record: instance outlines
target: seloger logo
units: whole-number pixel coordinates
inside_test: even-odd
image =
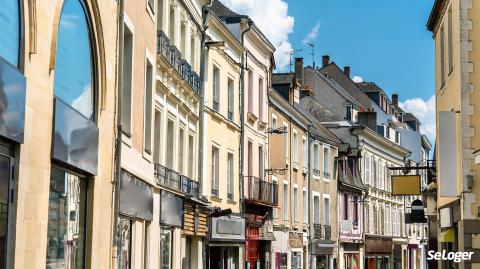
[[[471,260],[472,256],[475,252],[446,252],[448,251],[444,250],[441,252],[437,252],[433,250],[429,250],[427,254],[427,260],[452,260],[457,263],[463,260]]]

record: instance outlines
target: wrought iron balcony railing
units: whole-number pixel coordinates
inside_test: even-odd
[[[317,239],[318,239],[322,238],[322,225],[320,224],[315,224],[317,223],[313,224],[314,232],[314,238]]]
[[[265,181],[253,176],[245,176],[248,182],[247,187],[248,185],[248,190],[246,193],[246,199],[249,200],[273,206],[278,204],[278,184]]]
[[[171,58],[170,62],[176,71],[181,75],[182,73],[182,67],[181,60],[182,56],[180,51],[173,45],[171,45],[170,48],[170,54]]]
[[[233,119],[233,112],[232,111],[228,111],[228,120],[232,121]]]
[[[324,229],[324,238],[328,240],[332,239],[331,238],[331,226],[329,225],[323,225]]]
[[[169,62],[171,61],[170,50],[170,41],[166,34],[163,31],[159,30],[158,32],[157,30],[157,49],[159,54],[160,54]]]
[[[192,86],[195,92],[199,93],[200,91],[200,76],[194,71],[192,71],[192,77],[191,82],[192,80]]]
[[[329,172],[325,172],[323,173],[324,177],[325,178],[329,179],[330,177],[330,173]]]
[[[214,100],[212,106],[213,110],[218,112],[219,110],[219,102]]]
[[[164,187],[174,190],[179,191],[191,196],[195,197],[199,197],[199,187],[198,182],[195,181],[186,176],[182,175],[175,171],[159,164],[155,164],[155,172],[154,174],[158,184]]]
[[[189,83],[191,86],[192,84],[192,80],[191,67],[187,60],[182,60],[181,63],[181,72],[183,79]]]
[[[320,170],[316,169],[312,169],[312,172],[314,176],[319,177],[320,175]]]

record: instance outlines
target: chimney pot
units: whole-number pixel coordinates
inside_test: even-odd
[[[322,58],[322,68],[326,66],[330,63],[330,56],[328,55],[323,55]]]
[[[299,83],[302,87],[303,83],[303,64],[304,66],[303,58],[299,57],[301,58],[295,58],[295,67],[294,65],[295,78]]]
[[[398,94],[392,94],[392,103],[394,106],[398,106]]]
[[[350,69],[351,71],[350,66],[344,66],[344,74],[348,77],[350,78]]]

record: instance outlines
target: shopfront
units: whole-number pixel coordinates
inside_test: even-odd
[[[371,269],[388,269],[392,267],[393,262],[392,253],[393,249],[392,238],[376,237],[371,237],[367,236],[365,243],[365,260],[366,268]]]
[[[244,267],[243,263],[245,250],[245,233],[246,221],[241,215],[233,213],[227,216],[209,218],[209,224],[207,262],[207,268],[212,269],[243,269]]]
[[[333,260],[334,248],[335,246],[333,241],[327,240],[322,240],[313,244],[312,252],[313,260],[312,258],[313,267],[311,268],[320,269],[334,269]]]
[[[342,260],[339,262],[343,265],[342,269],[360,269],[361,253],[360,248],[360,244],[358,243],[341,243],[340,246],[340,252],[342,256],[338,258]]]
[[[118,247],[119,248],[117,260],[118,261],[117,268],[126,269],[134,267],[132,263],[132,256],[137,248],[142,248],[147,238],[146,227],[150,224],[153,219],[153,196],[152,187],[123,169],[120,184],[119,225],[119,231],[120,239]]]
[[[181,254],[174,251],[181,245],[181,230],[184,222],[184,199],[181,197],[171,192],[162,189],[160,193],[160,263],[162,269],[180,268],[182,266],[186,266],[183,268],[188,268],[191,264],[183,260]]]

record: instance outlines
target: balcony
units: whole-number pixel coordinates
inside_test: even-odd
[[[200,77],[196,72],[192,71],[192,68],[188,61],[182,58],[182,54],[174,45],[170,45],[170,41],[166,34],[162,31],[160,29],[157,33],[157,51],[159,55],[161,55],[168,64],[175,69],[178,74],[188,83],[197,94],[200,92],[200,86],[201,82]]]
[[[246,193],[246,199],[251,201],[260,203],[272,206],[278,205],[278,186],[276,183],[272,183],[265,181],[253,176],[246,176],[248,189]]]
[[[312,169],[313,176],[319,177],[320,175],[320,170],[316,169]]]
[[[155,164],[155,170],[154,174],[158,184],[169,189],[181,192],[189,196],[199,198],[199,186],[197,181],[195,181],[184,175],[181,175],[177,172],[173,170],[159,164]]]
[[[182,175],[181,177],[182,185],[182,191],[187,195],[198,198],[199,196],[199,186],[198,182],[193,180],[186,176]]]
[[[321,239],[322,237],[322,225],[320,224],[314,224],[314,238],[317,239]]]
[[[331,226],[329,225],[323,225],[324,230],[324,234],[323,234],[325,239],[330,240],[331,238]]]
[[[228,111],[228,120],[233,121],[233,112],[232,111]]]
[[[323,174],[324,178],[329,179],[330,177],[331,176],[329,172],[324,172]]]
[[[212,104],[212,106],[213,110],[219,112],[219,102],[214,100]]]

